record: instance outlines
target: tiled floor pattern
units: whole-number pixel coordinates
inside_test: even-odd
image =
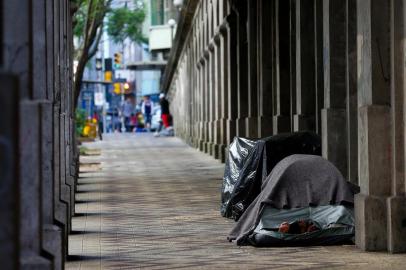
[[[69,259],[66,269],[154,269],[158,270],[175,269],[358,269],[406,269],[406,255],[389,255],[385,253],[364,253],[352,246],[292,248],[266,248],[238,247],[226,240],[227,234],[233,225],[233,221],[222,218],[219,214],[219,205],[221,181],[224,166],[212,158],[189,147],[176,138],[155,138],[146,134],[138,135],[107,135],[104,141],[88,144],[86,146],[101,149],[101,156],[82,156],[82,163],[100,163],[100,166],[83,166],[79,181],[76,208],[76,215],[73,220],[73,231],[69,240]]]

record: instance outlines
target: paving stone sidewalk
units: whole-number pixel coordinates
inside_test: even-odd
[[[86,144],[87,147],[101,149],[101,155],[81,157],[82,166],[76,198],[76,215],[73,220],[73,231],[69,240],[69,260],[65,266],[69,269],[246,269],[406,269],[406,255],[389,255],[385,253],[364,253],[351,246],[292,248],[266,248],[238,247],[234,244],[227,242],[226,237],[235,222],[221,217],[219,213],[220,188],[224,166],[207,155],[187,146],[177,138],[156,138],[148,134],[106,135],[104,141]]]

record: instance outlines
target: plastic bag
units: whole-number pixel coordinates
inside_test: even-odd
[[[311,132],[296,132],[276,135],[255,141],[243,138],[236,137],[230,145],[224,173],[221,197],[221,212],[222,216],[237,220],[261,191],[261,187],[263,182],[278,162],[289,155],[296,154],[302,154],[321,155],[321,139],[319,135]]]

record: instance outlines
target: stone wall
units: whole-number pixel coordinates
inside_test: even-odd
[[[357,227],[357,245],[364,250],[387,250],[391,252],[406,252],[405,141],[405,49],[404,45],[405,0],[211,0],[193,1],[188,1],[182,11],[171,57],[164,76],[163,87],[170,100],[176,134],[193,146],[221,161],[225,160],[227,146],[235,136],[258,138],[280,133],[305,130],[313,131],[321,135],[323,156],[335,164],[348,180],[361,186],[361,192],[356,199]]]
[[[71,228],[71,217],[74,213],[74,185],[77,172],[77,155],[74,138],[74,109],[72,87],[72,39],[70,1],[64,0],[8,1],[2,0],[0,4],[0,116],[0,221],[0,259],[3,269],[64,269],[64,261],[67,256],[67,235]]]

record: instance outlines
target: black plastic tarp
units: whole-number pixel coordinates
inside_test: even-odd
[[[340,241],[350,239],[354,233],[354,226],[351,212],[354,204],[354,191],[351,184],[344,179],[342,175],[334,165],[320,156],[308,155],[291,155],[278,163],[264,182],[262,191],[244,213],[228,236],[229,241],[236,240],[238,245],[252,244],[261,246],[287,244],[334,244]],[[289,223],[302,219],[305,215],[315,223],[319,224],[319,231],[305,234],[292,235],[269,231],[269,229],[275,229],[282,219]],[[329,227],[330,224],[346,225],[339,227]]]
[[[317,134],[310,132],[296,132],[277,135],[258,140],[253,140],[236,137],[230,145],[224,173],[221,197],[221,212],[222,216],[238,220],[245,210],[261,191],[261,187],[262,183],[278,162],[289,155],[296,154],[304,154],[321,155],[321,139]]]

